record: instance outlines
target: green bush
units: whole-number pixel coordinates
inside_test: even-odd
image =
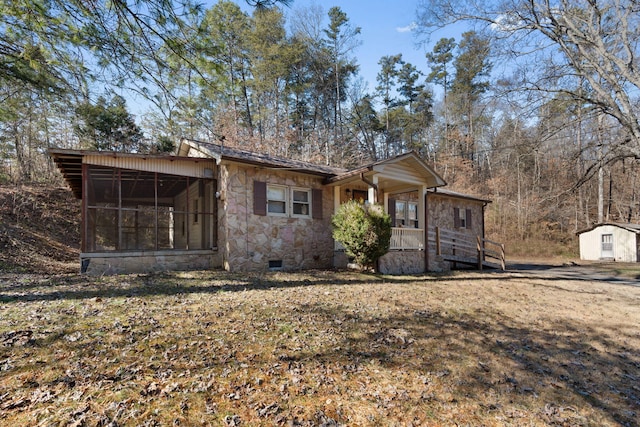
[[[337,212],[332,218],[333,238],[344,246],[347,255],[353,257],[355,262],[363,268],[374,267],[377,259],[387,253],[390,247],[391,231],[391,219],[389,215],[385,214],[382,207],[378,205],[365,205],[353,200],[340,206]]]

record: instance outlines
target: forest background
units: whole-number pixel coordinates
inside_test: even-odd
[[[486,221],[488,237],[506,243],[511,256],[571,256],[576,254],[575,233],[599,221],[640,222],[640,204],[637,187],[640,182],[640,124],[638,120],[640,7],[632,0],[527,2],[519,0],[484,2],[422,0],[416,12],[416,39],[426,41],[438,29],[463,21],[470,28],[459,37],[438,39],[422,64],[407,63],[400,54],[380,57],[376,88],[368,87],[361,78],[357,57],[360,29],[338,6],[297,8],[292,0],[248,0],[252,11],[226,0],[205,7],[187,0],[26,0],[19,2],[0,0],[0,185],[63,182],[47,154],[49,148],[97,149],[130,152],[170,152],[181,136],[338,167],[360,165],[415,149],[449,183],[448,188],[490,199]],[[123,90],[144,99],[149,110],[137,118],[129,111]]]

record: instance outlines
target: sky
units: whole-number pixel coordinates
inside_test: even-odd
[[[432,50],[435,43],[442,37],[453,37],[459,40],[461,32],[458,27],[435,33],[430,40],[420,45],[419,41],[425,41],[424,37],[418,39],[414,30],[417,18],[417,10],[420,0],[291,0],[290,6],[280,6],[286,18],[286,25],[289,25],[289,19],[296,9],[314,6],[320,6],[323,10],[326,17],[325,28],[329,25],[328,10],[337,5],[347,16],[351,27],[360,27],[361,31],[359,37],[361,44],[352,54],[356,59],[359,66],[359,74],[368,84],[368,91],[374,91],[377,84],[376,77],[380,69],[379,61],[384,56],[401,54],[404,61],[410,63],[423,73],[428,74],[430,70],[425,55]],[[249,6],[245,0],[232,0],[248,13],[252,12],[253,8]],[[211,7],[218,0],[206,0],[207,7]]]
[[[362,43],[353,54],[356,58],[360,67],[359,73],[368,83],[368,91],[373,91],[377,83],[375,78],[380,70],[379,60],[384,56],[395,55],[401,53],[404,61],[409,62],[422,72],[427,73],[429,68],[425,57],[425,53],[432,50],[433,42],[423,47],[417,46],[418,41],[413,30],[416,20],[416,10],[420,0],[293,0],[289,7],[284,7],[284,13],[288,14],[287,9],[293,9],[315,5],[321,6],[326,15],[332,6],[339,6],[349,19],[349,24],[353,27],[361,27],[360,39]]]
[[[338,6],[345,12],[352,27],[361,27],[359,38],[361,43],[352,54],[359,66],[359,75],[367,82],[367,92],[374,92],[377,84],[376,77],[380,69],[379,61],[384,56],[402,54],[402,58],[405,62],[409,62],[426,75],[430,70],[424,54],[433,50],[433,45],[442,37],[454,37],[459,41],[461,30],[456,33],[456,29],[439,32],[433,35],[430,41],[419,46],[420,41],[413,30],[416,22],[416,11],[420,0],[292,0],[289,6],[281,6],[286,18],[286,25],[289,26],[289,19],[296,9],[320,5],[327,20],[322,27],[327,28],[329,23],[328,12],[331,7]],[[253,8],[247,4],[246,0],[232,0],[248,13],[252,12]],[[143,101],[138,98],[128,105],[136,111],[143,105],[135,105]],[[212,7],[218,0],[203,0],[206,9]],[[432,87],[437,96],[440,91],[438,87]],[[425,76],[419,80],[423,84]]]

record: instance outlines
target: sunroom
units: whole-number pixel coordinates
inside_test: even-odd
[[[174,269],[209,268],[216,265],[217,223],[216,183],[214,172],[216,165],[214,160],[147,155],[61,150],[51,150],[51,154],[76,196],[82,200],[82,215],[81,268],[83,272],[117,273],[123,271],[131,272],[170,268]]]

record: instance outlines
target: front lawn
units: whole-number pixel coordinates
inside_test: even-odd
[[[56,276],[4,274],[0,279],[0,425],[149,426],[196,425],[213,426],[332,425],[361,426],[394,425],[635,426],[640,414],[640,288],[584,281],[557,280],[509,273],[457,273],[445,276],[385,277],[353,273],[316,271],[305,273],[232,274],[223,272],[199,272],[90,278],[73,275]]]

